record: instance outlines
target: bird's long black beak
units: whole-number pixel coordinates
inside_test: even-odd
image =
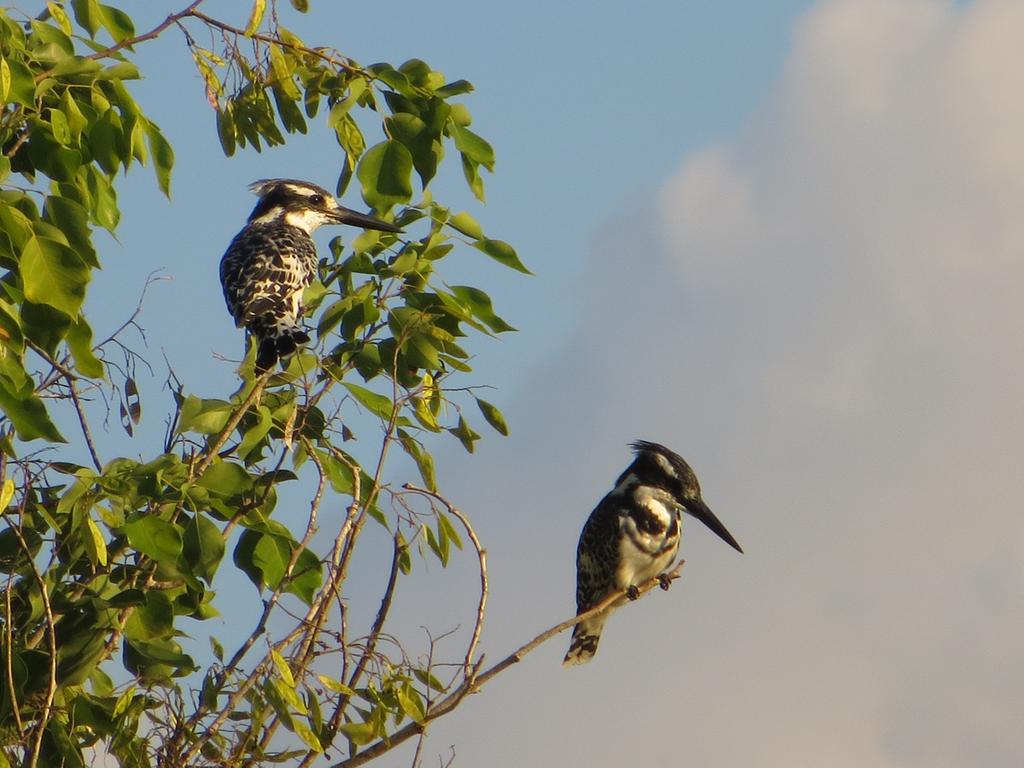
[[[743,552],[741,547],[721,522],[702,500],[688,500],[684,504],[685,511],[702,522],[706,526],[727,543],[739,552]]]
[[[387,232],[398,233],[402,231],[399,227],[372,216],[339,206],[339,207],[330,211],[337,223],[355,226],[363,228]]]

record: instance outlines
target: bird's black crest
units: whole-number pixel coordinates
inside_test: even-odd
[[[670,490],[674,490],[686,487],[695,488],[699,494],[699,485],[694,471],[683,458],[670,449],[658,443],[642,440],[637,440],[630,444],[636,455],[634,461],[619,478],[619,483],[631,473],[635,475],[643,482]]]

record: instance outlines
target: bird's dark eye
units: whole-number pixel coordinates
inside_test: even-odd
[[[319,194],[315,194],[310,197],[310,203],[318,206],[323,205],[324,201],[324,197]]]

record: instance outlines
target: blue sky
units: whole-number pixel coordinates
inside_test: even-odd
[[[477,345],[477,381],[491,385],[513,428],[509,439],[488,436],[472,458],[455,446],[438,449],[443,488],[475,521],[491,556],[491,612],[482,648],[492,660],[572,612],[575,539],[588,512],[628,461],[626,443],[639,437],[661,441],[684,455],[699,473],[708,503],[746,548],[742,557],[693,524],[685,528],[683,580],[614,616],[592,664],[563,672],[564,643],[551,642],[431,731],[425,766],[454,743],[460,765],[928,766],[1016,766],[1023,751],[1024,531],[1020,509],[1024,315],[1019,300],[1024,283],[1024,106],[1024,5],[1012,0],[632,3],[629,7],[573,3],[337,4],[314,0],[312,15],[285,19],[307,42],[332,44],[365,63],[418,57],[479,87],[469,101],[478,128],[499,152],[486,208],[475,208],[454,177],[437,194],[475,212],[488,232],[514,243],[537,277],[522,278],[468,254],[451,259],[451,281],[481,284],[520,334]],[[253,203],[244,186],[256,178],[291,175],[330,185],[338,171],[332,138],[319,130],[281,150],[223,159],[187,49],[173,32],[139,54],[147,79],[136,92],[175,145],[178,161],[171,203],[161,199],[143,172],[124,183],[124,224],[91,291],[92,306],[113,325],[130,310],[146,274],[158,268],[174,280],[153,286],[142,321],[158,373],[163,349],[191,391],[220,396],[234,386],[231,366],[212,355],[236,355],[241,341],[222,305],[216,263]],[[426,622],[443,631],[472,613],[472,563],[462,562],[403,588],[399,604],[410,632]],[[156,419],[163,394],[156,379],[144,383],[144,409]],[[247,3],[210,3],[209,13],[244,22]],[[408,765],[404,751],[383,764]]]

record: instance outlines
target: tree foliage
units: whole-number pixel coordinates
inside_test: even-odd
[[[194,2],[141,34],[128,12],[94,0],[56,0],[25,12],[0,9],[0,289],[0,618],[0,764],[84,766],[89,748],[99,748],[125,766],[300,764],[375,756],[455,706],[473,686],[486,592],[485,555],[467,518],[438,494],[428,436],[447,431],[472,452],[480,417],[501,435],[509,432],[501,412],[460,381],[471,369],[464,339],[513,331],[480,288],[446,284],[436,272],[456,245],[472,247],[512,270],[527,272],[511,245],[488,237],[473,216],[435,202],[429,188],[442,163],[457,159],[471,192],[484,200],[483,172],[494,170],[494,151],[476,132],[462,97],[473,89],[467,80],[450,81],[421,60],[363,66],[337,51],[300,39],[280,23],[287,13],[307,11],[305,0],[291,0],[291,9],[256,0],[242,20],[213,19]],[[99,342],[82,307],[90,281],[103,262],[93,232],[119,227],[118,173],[149,164],[159,188],[169,195],[174,159],[172,144],[131,93],[134,50],[164,33],[184,36],[216,119],[209,122],[226,155],[278,146],[319,119],[337,136],[338,194],[355,179],[365,203],[406,230],[403,237],[367,231],[348,244],[335,237],[304,302],[317,340],[279,372],[256,378],[251,355],[239,366],[239,391],[222,399],[201,396],[171,374],[173,401],[163,450],[142,460],[103,455],[91,428],[106,401],[129,434],[143,428],[135,353],[123,338],[137,318]],[[469,542],[477,553],[482,587],[474,625],[454,672],[443,676],[433,657],[410,658],[398,644],[382,642],[396,585],[421,556],[445,563]],[[356,544],[367,521],[386,529],[393,548],[376,617],[367,628],[350,626],[345,585]],[[210,634],[208,651],[183,631],[185,618],[201,622],[217,615],[217,573],[233,565],[254,584],[252,625],[232,648]],[[397,450],[410,456],[420,474],[419,487],[384,484],[385,460]],[[304,489],[304,527],[277,508],[286,484]],[[359,413],[379,427],[360,440],[349,426]]]

